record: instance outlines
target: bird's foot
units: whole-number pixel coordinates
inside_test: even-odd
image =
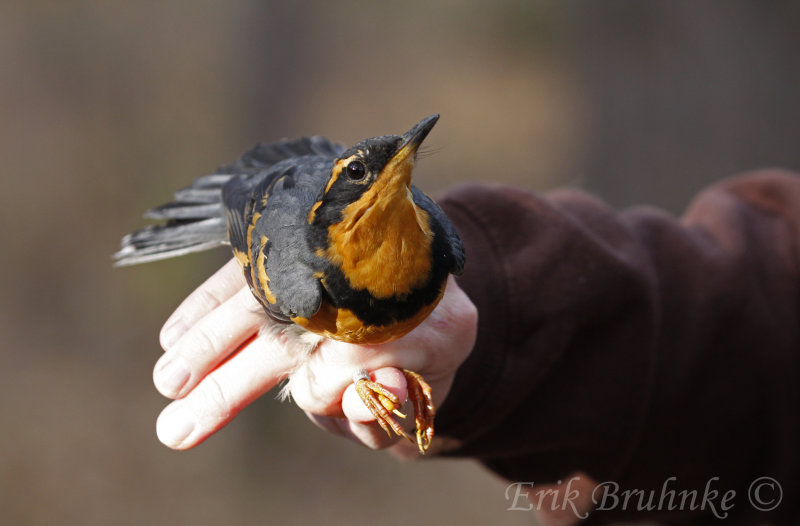
[[[425,454],[431,443],[434,433],[433,423],[435,411],[431,395],[431,388],[418,373],[403,369],[407,382],[408,395],[414,406],[416,429],[416,440],[399,424],[392,414],[405,418],[404,414],[398,410],[403,405],[398,398],[379,383],[372,381],[367,372],[362,370],[356,373],[353,378],[356,390],[361,399],[376,419],[381,428],[390,436],[394,433],[416,443],[421,454]]]
[[[434,434],[434,427],[435,407],[432,398],[432,392],[431,388],[421,375],[413,371],[405,369],[403,371],[407,381],[408,397],[413,402],[416,427],[416,443],[421,454],[425,454],[431,444]]]

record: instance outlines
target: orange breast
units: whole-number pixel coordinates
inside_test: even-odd
[[[443,290],[436,301],[424,307],[411,318],[398,322],[386,325],[366,325],[349,309],[338,309],[326,301],[323,302],[318,312],[310,318],[292,318],[294,322],[307,330],[331,339],[357,344],[378,344],[394,340],[401,337],[411,331],[429,315],[438,303],[442,296]]]

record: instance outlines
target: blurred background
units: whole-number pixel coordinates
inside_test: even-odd
[[[434,111],[443,116],[425,145],[434,151],[416,170],[417,184],[433,194],[463,181],[506,181],[539,191],[565,185],[582,187],[618,207],[650,202],[678,214],[699,189],[727,175],[758,167],[800,168],[800,5],[796,2],[603,2],[421,1],[394,2],[148,1],[33,1],[0,3],[0,133],[2,242],[0,284],[0,524],[241,524],[296,523],[399,524],[422,514],[425,523],[531,524],[531,514],[506,511],[505,484],[470,461],[441,460],[401,463],[320,432],[293,406],[265,396],[216,436],[190,452],[171,452],[155,439],[155,418],[166,403],[151,385],[151,369],[161,352],[156,338],[161,324],[182,298],[230,256],[224,250],[136,268],[112,269],[109,258],[123,234],[143,224],[140,212],[261,140],[320,133],[350,144],[368,136],[401,132]]]

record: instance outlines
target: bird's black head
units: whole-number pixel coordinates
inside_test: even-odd
[[[416,205],[411,189],[411,176],[417,150],[438,119],[437,114],[423,120],[402,136],[383,136],[360,141],[334,161],[330,177],[322,194],[310,211],[308,221],[312,228],[312,238],[316,255],[339,269],[353,290],[366,290],[374,298],[404,297],[428,281],[432,266],[432,245],[434,237],[430,215]]]
[[[353,183],[363,185],[377,180],[378,176],[385,178],[400,177],[408,184],[416,154],[419,147],[438,120],[439,115],[432,115],[421,121],[402,136],[392,135],[386,135],[363,140],[344,152],[336,162],[334,166],[333,173],[339,172],[347,180]]]
[[[418,149],[437,121],[440,115],[432,115],[422,120],[402,136],[386,135],[363,140],[346,150],[333,164],[330,177],[317,206],[313,212],[316,219],[328,224],[338,222],[342,209],[368,195],[363,205],[367,206],[405,196],[410,188],[412,171]]]

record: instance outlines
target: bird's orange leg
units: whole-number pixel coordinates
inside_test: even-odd
[[[404,430],[391,413],[394,413],[402,418],[406,417],[398,410],[402,403],[398,398],[379,383],[372,381],[366,371],[360,371],[353,376],[357,393],[370,411],[375,417],[379,425],[390,437],[392,432],[409,440],[415,442],[414,438]],[[434,434],[433,423],[435,411],[431,396],[431,388],[418,373],[403,369],[407,381],[408,395],[414,406],[416,429],[416,440],[420,453],[424,454],[429,447]]]
[[[416,441],[421,454],[425,454],[431,444],[434,434],[434,425],[435,409],[432,397],[432,390],[428,383],[416,372],[405,369],[403,371],[407,381],[408,395],[414,406],[414,410],[416,427]]]
[[[402,418],[406,417],[399,410],[402,404],[398,398],[379,383],[372,381],[368,373],[362,370],[354,374],[353,378],[356,390],[359,396],[366,406],[375,417],[378,423],[390,437],[393,430],[398,436],[402,436],[414,441],[392,415],[393,412]]]

